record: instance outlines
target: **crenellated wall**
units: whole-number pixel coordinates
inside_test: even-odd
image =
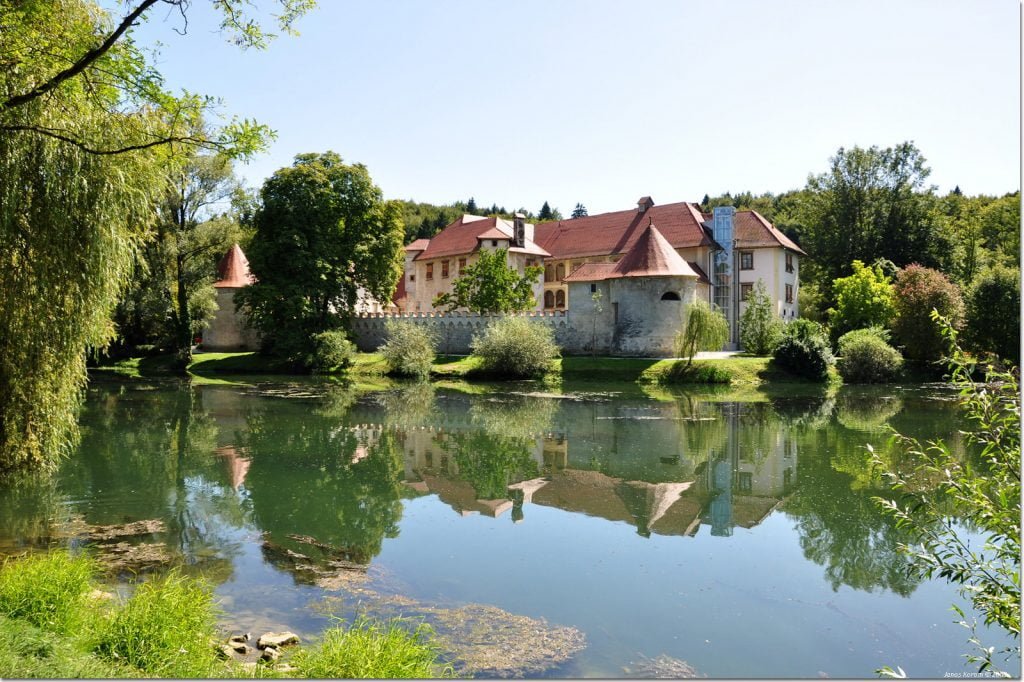
[[[432,330],[436,335],[439,354],[469,354],[471,337],[482,333],[490,323],[507,316],[503,314],[458,312],[446,313],[428,313],[386,314],[363,314],[351,318],[352,335],[359,349],[367,352],[375,350],[386,341],[385,325],[390,320],[408,321]],[[580,335],[571,329],[571,315],[567,312],[558,311],[545,313],[539,312],[522,313],[517,315],[549,327],[554,331],[555,340],[567,354],[582,352]]]

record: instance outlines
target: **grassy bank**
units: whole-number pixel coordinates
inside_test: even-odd
[[[216,621],[218,612],[208,585],[173,571],[137,585],[130,599],[123,600],[98,590],[96,564],[85,555],[71,556],[60,551],[5,561],[0,569],[0,672],[6,678],[130,678],[153,677],[183,678],[282,677],[337,678],[417,678],[450,676],[451,669],[440,665],[430,632],[419,627],[411,632],[393,623],[382,625],[363,620],[348,628],[330,628],[315,645],[287,650],[286,667],[270,664],[248,665],[218,656],[219,643],[227,634],[218,632]]]

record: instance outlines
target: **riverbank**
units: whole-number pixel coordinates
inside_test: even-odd
[[[554,360],[546,379],[555,380],[618,382],[661,385],[714,384],[748,388],[779,384],[814,384],[776,366],[769,357],[758,357],[735,353],[724,357],[716,356],[694,360],[689,366],[685,360],[675,359],[569,356]],[[186,371],[201,383],[231,383],[225,378],[243,376],[277,376],[293,374],[289,366],[255,352],[238,353],[197,353]],[[172,355],[161,355],[142,358],[129,358],[91,369],[135,377],[171,376],[175,374]],[[434,381],[466,380],[493,380],[498,378],[481,371],[479,360],[472,356],[437,356],[430,373]],[[351,366],[345,372],[335,375],[362,384],[376,385],[387,376],[387,364],[379,353],[356,353]],[[832,369],[828,385],[842,382]]]

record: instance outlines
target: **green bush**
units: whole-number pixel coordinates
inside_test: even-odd
[[[827,337],[821,325],[810,320],[798,319],[788,323],[785,327],[782,339],[773,352],[773,359],[778,366],[793,374],[816,381],[823,381],[827,379],[829,367],[835,362]]]
[[[733,377],[729,370],[715,364],[705,363],[700,362],[688,365],[683,361],[676,361],[664,374],[661,379],[662,383],[671,384],[678,383],[701,384],[730,384]]]
[[[506,317],[488,326],[482,335],[473,337],[470,345],[473,356],[479,358],[481,370],[487,373],[512,378],[540,377],[550,368],[552,361],[559,357],[560,352],[550,328],[521,317]]]
[[[981,272],[975,280],[967,294],[965,339],[973,350],[993,353],[1014,364],[1020,363],[1020,269],[996,265]]]
[[[307,365],[313,371],[319,373],[332,373],[350,366],[356,350],[354,344],[348,340],[344,331],[338,330],[332,330],[313,335],[313,350]]]
[[[430,330],[411,322],[399,321],[389,321],[386,325],[388,340],[378,349],[388,364],[390,374],[422,378],[429,376],[436,353],[436,340]]]
[[[438,662],[439,650],[431,643],[431,629],[422,624],[409,633],[396,622],[380,625],[360,618],[349,628],[336,627],[326,630],[317,645],[297,652],[291,661],[306,678],[332,679],[357,678],[397,679],[426,678],[451,675],[451,667],[441,668]]]
[[[871,326],[888,326],[896,313],[894,288],[880,265],[866,266],[859,260],[854,260],[851,267],[853,272],[849,277],[838,278],[833,281],[833,292],[836,299],[836,307],[828,311],[833,340],[850,331]]]
[[[775,314],[773,305],[762,280],[758,280],[746,302],[746,306],[741,316],[740,325],[740,338],[742,346],[746,351],[755,355],[767,355],[771,353],[781,338],[782,330],[782,322]]]
[[[687,359],[687,366],[691,363],[695,354],[700,351],[719,351],[729,338],[729,323],[721,312],[704,301],[699,299],[686,306],[683,318],[683,322],[674,339],[674,349],[677,355]]]
[[[15,559],[6,560],[0,570],[0,613],[14,619],[24,620],[42,629],[65,634],[80,625],[86,616],[86,601],[96,569],[96,563],[86,556],[72,556],[66,552],[58,551]]]
[[[132,665],[147,675],[166,677],[209,677],[219,664],[212,643],[216,633],[216,612],[211,591],[204,583],[181,575],[176,569],[165,576],[139,584],[133,596],[99,628],[95,650],[103,658]]]
[[[887,343],[888,332],[877,327],[848,332],[839,339],[839,357],[836,363],[838,370],[844,381],[851,383],[884,383],[894,380],[900,374],[903,364],[902,354]]]

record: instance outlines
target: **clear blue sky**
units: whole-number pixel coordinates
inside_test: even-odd
[[[352,2],[320,0],[320,6],[298,23],[299,37],[280,36],[266,51],[241,51],[216,33],[217,22],[204,2],[193,3],[187,35],[179,36],[181,17],[161,8],[136,35],[142,45],[162,41],[159,67],[171,87],[223,97],[223,113],[258,119],[279,132],[269,151],[238,170],[253,187],[299,153],[333,150],[349,161],[365,163],[386,197],[445,203],[474,196],[479,203],[538,209],[545,199],[566,214],[580,201],[593,213],[629,208],[644,194],[660,203],[700,200],[705,193],[783,191],[803,186],[809,173],[822,173],[839,146],[888,146],[913,139],[934,171],[930,179],[943,193],[958,184],[966,194],[1000,194],[1020,187],[1020,6],[1016,0],[860,0],[856,2],[772,0],[688,1],[534,0],[397,0]]]

